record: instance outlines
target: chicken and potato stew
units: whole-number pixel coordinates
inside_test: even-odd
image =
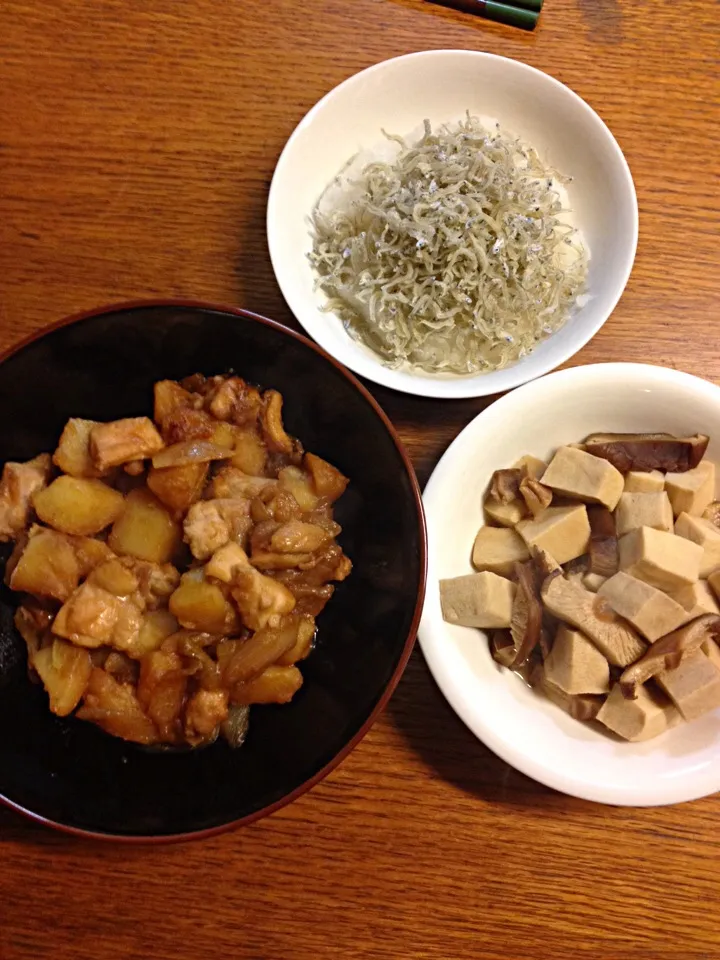
[[[349,482],[333,465],[307,451],[283,426],[281,393],[259,390],[235,376],[194,376],[182,382],[162,381],[154,384],[154,418],[136,417],[104,423],[83,419],[68,420],[53,456],[45,452],[27,463],[6,463],[0,481],[0,540],[15,542],[6,567],[6,583],[20,598],[14,621],[27,646],[30,675],[46,687],[51,711],[93,722],[109,734],[141,744],[198,746],[223,735],[235,747],[245,739],[250,705],[289,702],[304,681],[298,665],[313,649],[316,619],[352,566],[335,539],[342,530],[333,518],[333,506]]]
[[[576,719],[595,719],[622,738],[633,741],[650,739],[681,720],[690,721],[720,706],[720,504],[715,499],[715,465],[704,458],[709,438],[703,435],[681,438],[660,434],[634,435],[594,434],[581,443],[558,448],[548,463],[531,456],[494,473],[483,502],[488,523],[476,534],[471,561],[477,572],[440,582],[441,605],[446,621],[487,630],[493,659],[518,674]]]

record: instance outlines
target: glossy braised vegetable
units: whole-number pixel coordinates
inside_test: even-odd
[[[27,646],[30,674],[44,683],[52,712],[94,722],[109,734],[142,744],[200,745],[222,734],[233,747],[245,741],[251,704],[287,703],[303,684],[299,663],[313,650],[315,619],[333,594],[332,582],[346,579],[352,566],[335,539],[342,530],[333,518],[333,506],[349,482],[335,467],[309,452],[283,429],[282,396],[274,390],[261,392],[239,378],[194,376],[183,382],[161,381],[155,385],[155,415],[102,423],[80,419],[68,420],[53,457],[43,454],[28,463],[6,463],[0,483],[0,539],[16,543],[6,569],[6,583],[21,595],[15,623]]]

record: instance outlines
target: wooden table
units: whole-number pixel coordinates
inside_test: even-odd
[[[274,281],[265,243],[264,214],[268,185],[278,153],[298,120],[330,87],[377,60],[425,48],[466,47],[520,58],[568,83],[605,118],[625,151],[637,184],[642,225],[636,266],[623,299],[605,329],[572,361],[648,360],[720,381],[717,192],[718,155],[718,7],[712,0],[549,0],[533,35],[412,0],[233,0],[53,0],[5,0],[0,7],[0,348],[64,315],[104,303],[140,297],[185,296],[244,306],[295,325]],[[33,825],[4,809],[0,814],[0,957],[4,960],[115,960],[241,960],[407,958],[506,960],[713,958],[720,954],[720,796],[666,809],[613,809],[564,797],[519,775],[482,747],[448,708],[416,651],[387,712],[337,772],[290,807],[250,827],[195,844],[144,848],[80,841]],[[374,389],[405,439],[423,482],[447,444],[488,400],[436,403]]]

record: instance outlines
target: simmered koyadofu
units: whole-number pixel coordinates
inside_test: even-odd
[[[560,447],[547,464],[531,455],[494,474],[483,503],[488,523],[479,530],[471,559],[477,572],[439,583],[443,614],[447,621],[488,630],[493,659],[517,672],[577,720],[596,719],[625,740],[649,740],[682,719],[688,722],[720,706],[720,504],[715,499],[715,465],[705,458],[708,436],[593,434],[582,443]]]
[[[21,596],[14,622],[27,645],[30,673],[48,690],[50,710],[93,722],[112,735],[143,744],[196,745],[212,741],[220,732],[235,746],[245,739],[250,704],[288,703],[304,681],[298,665],[311,651],[316,631],[315,620],[352,566],[335,539],[342,530],[333,518],[333,506],[349,482],[335,467],[309,452],[283,429],[282,396],[272,389],[262,392],[235,376],[206,378],[198,374],[181,383],[163,380],[155,385],[154,418],[136,417],[106,423],[69,419],[53,455],[45,453],[26,463],[6,463],[0,483],[0,539],[16,543],[5,572],[8,585]]]

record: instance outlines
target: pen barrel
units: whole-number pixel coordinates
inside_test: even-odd
[[[537,24],[539,13],[534,10],[489,0],[480,0],[479,6],[481,15],[487,19],[528,30],[533,30]],[[522,0],[526,6],[535,0]],[[543,5],[540,1],[539,6]]]
[[[430,0],[435,3],[489,19],[494,21],[528,30],[535,28],[543,0],[508,0],[508,2],[495,2],[495,0]]]

